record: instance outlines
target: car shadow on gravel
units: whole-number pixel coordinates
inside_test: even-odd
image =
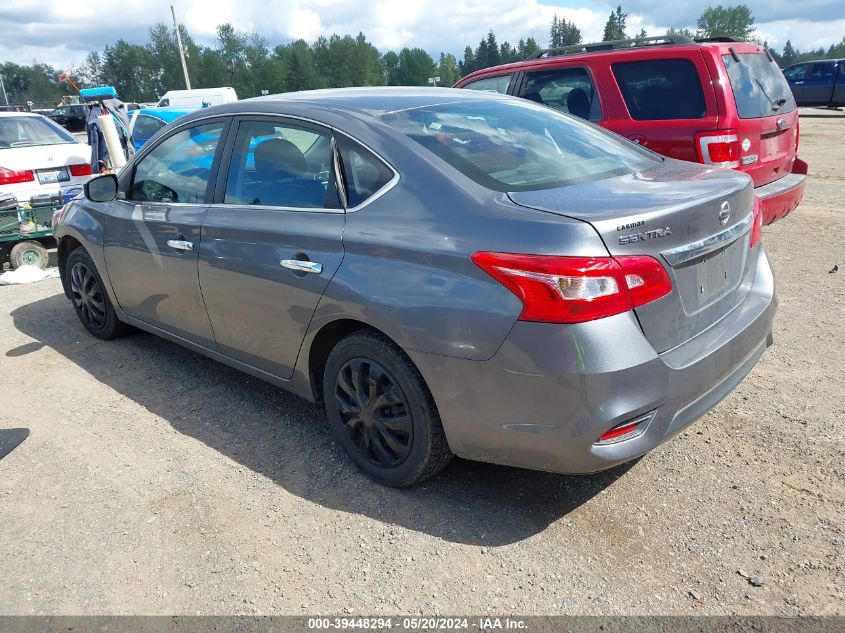
[[[192,437],[304,499],[329,508],[362,515],[458,543],[493,546],[515,543],[537,534],[611,485],[630,468],[630,464],[592,476],[566,476],[455,459],[439,476],[411,489],[397,490],[381,486],[360,475],[334,440],[321,408],[273,386],[152,335],[139,332],[117,341],[99,342],[83,330],[66,298],[60,294],[21,307],[10,313],[18,330],[67,357],[99,381],[159,416],[179,432]],[[6,352],[8,357],[37,352],[41,347],[30,343]]]

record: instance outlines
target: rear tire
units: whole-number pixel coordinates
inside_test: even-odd
[[[78,317],[86,329],[94,336],[102,340],[109,340],[123,336],[131,331],[131,327],[119,320],[100,276],[88,253],[81,246],[70,252],[65,265],[65,277],[73,305]]]
[[[43,245],[35,241],[30,240],[16,243],[10,251],[10,263],[13,270],[25,265],[31,265],[36,266],[41,269],[47,268],[49,260],[49,255],[47,250]]]
[[[382,335],[370,331],[355,333],[341,340],[330,353],[323,376],[324,398],[328,417],[338,440],[360,470],[373,479],[388,486],[399,487],[411,486],[433,476],[448,464],[452,457],[434,401],[420,373],[407,356],[397,345]]]

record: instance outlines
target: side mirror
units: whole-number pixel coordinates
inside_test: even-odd
[[[104,174],[93,178],[84,184],[84,194],[87,199],[93,202],[110,202],[116,198],[118,191],[118,180],[115,174]]]

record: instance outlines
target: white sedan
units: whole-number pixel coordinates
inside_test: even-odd
[[[57,194],[68,187],[82,184],[89,179],[91,172],[90,164],[91,150],[90,146],[77,140],[73,135],[42,115],[23,112],[0,112],[0,198],[16,197],[19,202],[27,202],[34,196]]]

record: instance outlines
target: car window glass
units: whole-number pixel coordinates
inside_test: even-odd
[[[341,137],[338,142],[338,147],[340,154],[344,176],[348,206],[353,207],[357,206],[369,198],[390,182],[394,176],[393,171],[382,161],[369,151],[351,140]]]
[[[489,92],[493,92],[506,94],[513,76],[512,74],[507,74],[494,77],[490,77],[471,82],[461,87],[467,89]]]
[[[329,133],[291,125],[259,121],[245,121],[239,125],[228,173],[224,203],[231,204],[273,206],[293,208],[337,208],[337,196],[330,184],[332,169],[332,153]]]
[[[812,79],[828,78],[833,76],[835,65],[831,63],[817,63],[812,65],[810,77]]]
[[[519,96],[576,116],[593,121],[601,120],[601,111],[600,106],[593,83],[587,71],[583,68],[561,68],[529,73]]]
[[[788,69],[784,71],[784,75],[787,79],[794,80],[799,80],[804,78],[806,73],[807,65],[800,65]]]
[[[759,118],[793,111],[796,106],[794,98],[787,82],[778,66],[763,53],[742,53],[737,55],[724,55],[722,59],[728,74],[739,117],[743,119]]]
[[[55,123],[44,117],[27,116],[0,117],[0,149],[45,145],[54,145],[72,143],[77,143],[76,139]]]
[[[140,142],[145,142],[164,126],[164,123],[159,119],[147,115],[139,114],[133,130],[133,140]]]
[[[467,177],[490,190],[510,192],[554,188],[582,182],[588,182],[647,169],[661,159],[652,153],[623,142],[611,133],[555,111],[523,100],[490,99],[448,103],[396,111],[381,115],[384,121],[424,147]]]
[[[706,106],[699,76],[694,64],[690,60],[678,58],[614,63],[612,69],[630,115],[634,120],[653,120],[698,119],[706,116]]]
[[[140,160],[136,167],[129,199],[139,201],[170,203],[200,203],[204,201],[210,171],[224,125],[219,122],[184,129],[166,138]]]

